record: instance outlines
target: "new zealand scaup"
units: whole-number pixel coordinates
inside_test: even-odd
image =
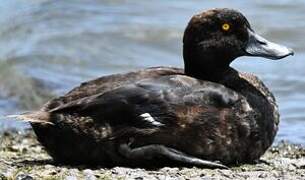
[[[55,161],[68,164],[87,164],[113,166],[121,165],[130,166],[143,166],[174,162],[186,165],[191,165],[215,168],[226,168],[222,165],[252,162],[258,159],[272,143],[278,129],[279,115],[277,106],[274,97],[262,82],[255,75],[239,72],[230,67],[230,63],[239,56],[258,56],[273,59],[280,59],[293,54],[291,49],[270,42],[255,33],[247,20],[240,12],[230,9],[213,9],[193,16],[184,33],[183,43],[184,69],[165,67],[155,67],[128,73],[105,76],[82,84],[63,96],[53,99],[43,106],[41,110],[20,115],[16,118],[30,122],[40,142]]]

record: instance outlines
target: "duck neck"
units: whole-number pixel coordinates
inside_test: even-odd
[[[222,80],[230,70],[231,69],[229,65],[230,65],[234,58],[231,57],[226,55],[226,54],[213,51],[214,52],[208,52],[204,53],[199,51],[199,53],[196,53],[196,48],[190,48],[184,47],[184,51],[183,54],[184,58],[184,62],[185,74],[192,77],[199,79],[206,80],[214,82],[218,82]]]

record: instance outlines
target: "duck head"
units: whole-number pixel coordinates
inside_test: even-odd
[[[202,79],[217,81],[229,68],[231,62],[238,57],[243,56],[257,56],[275,60],[280,59],[293,54],[292,49],[271,42],[256,34],[245,17],[240,12],[230,9],[213,9],[193,16],[188,25],[185,31],[183,41],[183,53],[185,65],[185,73],[191,76]]]

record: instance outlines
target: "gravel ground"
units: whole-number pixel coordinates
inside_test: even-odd
[[[258,164],[250,165],[244,165],[237,167],[233,167],[229,170],[225,170],[215,169],[216,170],[198,168],[166,167],[156,170],[149,170],[138,168],[133,168],[117,167],[109,169],[101,168],[90,168],[83,166],[72,167],[68,166],[56,165],[52,163],[52,159],[46,153],[41,145],[37,141],[32,131],[28,130],[22,133],[17,131],[12,130],[0,134],[0,179],[7,180],[15,179],[20,180],[43,179],[60,179],[71,180],[84,179],[88,180],[101,179],[134,179],[138,180],[147,179],[160,179],[164,180],[171,179],[286,179],[305,179],[305,148],[301,146],[282,142],[277,145],[270,148],[268,152],[263,156]]]

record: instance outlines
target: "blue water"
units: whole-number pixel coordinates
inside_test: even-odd
[[[214,1],[200,1],[192,0],[184,1],[156,0],[152,1],[148,0],[67,0],[63,1],[45,0],[0,0],[0,115],[11,114],[36,109],[51,97],[63,94],[81,82],[103,75],[139,69],[151,66],[168,65],[182,67],[182,37],[184,28],[192,15],[203,10],[216,7],[228,7],[238,9],[246,15],[256,31],[268,39],[283,44],[292,48],[296,51],[296,55],[280,61],[275,61],[246,57],[240,58],[232,64],[236,69],[254,73],[259,76],[274,93],[280,106],[281,122],[277,140],[287,140],[297,143],[305,144],[305,63],[301,57],[305,57],[305,20],[305,0],[289,0],[267,1],[260,0],[252,1],[237,0],[233,1],[222,0]],[[1,129],[29,127],[24,123],[18,123],[14,121],[0,120]]]

